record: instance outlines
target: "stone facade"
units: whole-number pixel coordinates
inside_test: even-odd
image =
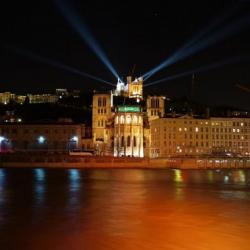
[[[150,157],[161,157],[181,155],[191,155],[214,154],[218,154],[231,155],[238,154],[246,156],[250,154],[250,118],[222,118],[196,119],[192,117],[184,116],[185,117],[173,118],[161,118],[150,121]]]
[[[81,139],[85,132],[85,126],[82,124],[57,124],[59,123],[51,124],[34,124],[12,123],[10,124],[4,124],[0,125],[0,151],[61,151],[67,151],[75,149],[81,149],[82,145]]]

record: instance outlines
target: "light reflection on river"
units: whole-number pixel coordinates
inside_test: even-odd
[[[244,170],[130,170],[110,170],[41,169],[0,169],[0,249],[69,250],[128,249],[234,249],[249,249],[250,239],[250,170]]]

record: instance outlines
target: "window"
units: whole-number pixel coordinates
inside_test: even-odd
[[[130,147],[130,136],[128,136],[127,139],[127,147]]]
[[[136,136],[134,136],[133,139],[133,144],[135,148],[137,144],[136,141]]]
[[[122,136],[121,139],[121,146],[124,147],[124,136]]]
[[[124,118],[123,114],[120,118],[120,123],[123,124],[124,124]]]
[[[98,107],[101,107],[102,103],[101,97],[99,97],[98,100]]]
[[[129,114],[126,118],[126,123],[129,124],[131,123],[131,116]]]
[[[106,97],[103,97],[103,106],[106,106]]]

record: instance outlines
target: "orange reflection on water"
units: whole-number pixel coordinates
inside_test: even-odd
[[[176,249],[233,249],[249,249],[250,220],[250,193],[249,186],[238,186],[234,189],[224,182],[224,177],[230,173],[213,172],[172,170],[168,171],[120,170],[95,170],[84,174],[78,170],[76,171],[69,171],[67,177],[70,181],[61,184],[60,190],[66,189],[65,195],[63,192],[53,197],[53,202],[45,205],[51,209],[57,208],[57,213],[54,214],[50,211],[45,212],[40,224],[32,226],[28,223],[20,232],[20,238],[14,240],[20,244],[25,238],[29,249],[41,250],[46,249],[64,250],[68,249],[79,250],[104,250],[117,249],[121,250]],[[71,209],[71,213],[68,217],[68,211],[65,207],[78,205],[78,210]],[[245,193],[235,200],[239,187],[241,187],[240,192]],[[70,202],[71,195],[77,197],[77,203]],[[211,185],[212,181],[217,181],[220,177],[219,185]],[[63,207],[62,196],[67,202]]]

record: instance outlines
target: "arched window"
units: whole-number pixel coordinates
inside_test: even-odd
[[[102,100],[101,97],[98,97],[98,106],[99,108],[102,104]]]
[[[106,106],[106,97],[103,97],[103,106]]]
[[[156,108],[159,108],[159,99],[156,99]]]
[[[154,108],[154,99],[151,99],[151,108]]]
[[[130,147],[130,143],[131,139],[130,141],[130,136],[128,136],[127,139],[127,147]]]
[[[135,114],[133,117],[133,123],[136,124],[138,123],[138,118]]]
[[[139,116],[138,123],[141,124],[142,120],[141,116]]]
[[[124,118],[123,114],[120,118],[120,123],[123,124],[124,124]]]
[[[134,136],[133,139],[133,145],[135,148],[137,144],[136,141],[136,136]]]
[[[131,116],[129,115],[127,115],[126,119],[126,123],[129,124],[131,123]]]

